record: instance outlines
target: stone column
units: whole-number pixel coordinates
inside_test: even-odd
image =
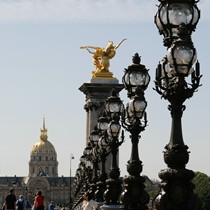
[[[86,145],[88,144],[89,140],[90,133],[94,128],[96,125],[99,118],[103,112],[104,108],[104,104],[106,100],[110,95],[113,88],[115,88],[118,94],[123,88],[123,84],[119,84],[119,81],[115,78],[92,78],[89,83],[85,83],[78,89],[86,95],[86,102],[84,108],[85,109],[87,113],[86,124]]]

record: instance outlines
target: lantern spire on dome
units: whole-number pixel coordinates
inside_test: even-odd
[[[43,128],[41,130],[41,134],[40,139],[44,141],[46,141],[48,138],[47,133],[47,129],[45,127],[45,117],[43,117]]]

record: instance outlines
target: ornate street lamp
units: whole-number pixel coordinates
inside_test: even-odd
[[[107,131],[109,137],[109,141],[108,143],[110,147],[112,156],[112,161],[111,168],[109,174],[109,179],[106,180],[106,190],[104,193],[105,204],[112,205],[118,205],[119,203],[119,199],[122,188],[121,183],[122,185],[122,181],[119,179],[120,173],[120,169],[119,169],[117,160],[118,150],[119,146],[123,143],[124,139],[124,135],[122,131],[121,141],[119,141],[119,135],[121,127],[119,123],[119,119],[118,117],[114,117],[114,119],[109,123]]]
[[[84,166],[85,180],[84,192],[85,192],[89,189],[92,182],[92,173],[93,175],[92,170],[93,172],[92,168],[93,166],[91,161],[92,159],[92,148],[90,144],[90,141],[87,146],[85,148],[83,154],[83,156],[81,156],[80,160],[84,162]]]
[[[106,162],[106,159],[110,152],[107,140],[106,139],[106,131],[99,140],[98,144],[99,148],[99,150],[98,150],[101,163],[101,172],[99,177],[99,181],[97,183],[97,189],[95,193],[95,198],[97,202],[102,202],[104,201],[104,197],[103,196],[106,189],[106,183],[107,175],[105,166]]]
[[[104,193],[105,204],[111,205],[115,205],[119,204],[119,199],[122,187],[121,185],[122,183],[120,179],[119,180],[120,173],[120,169],[119,169],[117,160],[118,150],[119,146],[123,143],[124,139],[124,136],[122,132],[121,141],[119,141],[119,136],[121,128],[119,121],[121,115],[124,110],[124,106],[122,102],[118,96],[117,95],[115,90],[112,90],[112,95],[106,100],[105,109],[107,115],[110,119],[110,123],[108,124],[107,131],[108,136],[107,141],[107,143],[111,150],[112,158],[111,168],[109,174],[109,179],[106,180],[106,190]]]
[[[98,151],[101,163],[101,172],[99,178],[99,182],[97,182],[97,189],[95,193],[95,198],[97,202],[103,202],[104,200],[104,199],[103,195],[106,188],[106,181],[107,177],[106,168],[106,159],[107,157],[110,153],[110,149],[108,145],[108,138],[107,131],[108,125],[109,123],[107,118],[104,113],[102,117],[100,117],[97,124],[98,132],[100,132],[100,136],[98,143],[99,148]]]
[[[106,132],[104,132],[104,133],[100,139],[99,140],[99,150],[101,161],[101,171],[100,178],[99,178],[102,182],[106,180],[107,178],[106,167],[105,169],[106,162],[106,158],[110,153],[110,151],[111,153],[110,148],[108,144],[108,140],[107,142],[108,137]]]
[[[165,147],[164,156],[164,160],[168,167],[168,168],[160,171],[159,176],[162,181],[160,185],[160,191],[154,203],[157,210],[179,209],[182,210],[202,210],[200,200],[193,192],[194,186],[191,181],[194,176],[194,172],[185,168],[185,167],[189,160],[188,146],[184,144],[181,121],[182,115],[185,108],[184,101],[193,96],[194,93],[200,85],[200,77],[201,79],[199,64],[197,60],[197,56],[196,51],[191,40],[191,34],[195,27],[200,17],[200,12],[195,4],[199,1],[191,0],[170,0],[164,1],[160,0],[161,4],[160,3],[157,19],[164,15],[163,11],[165,12],[168,23],[164,25],[163,29],[160,28],[160,21],[155,21],[160,31],[161,29],[165,38],[170,40],[167,43],[167,55],[158,66],[156,73],[156,79],[155,83],[157,92],[165,99],[169,101],[169,109],[171,113],[172,121],[170,141]],[[191,83],[186,81],[188,76],[191,76]],[[193,65],[196,61],[195,70]],[[173,25],[171,22],[173,18]]]
[[[144,210],[148,209],[147,204],[149,201],[149,197],[148,193],[144,190],[145,188],[144,181],[145,183],[145,178],[139,175],[142,171],[142,163],[139,158],[138,145],[140,137],[140,133],[144,130],[147,125],[147,118],[145,110],[147,105],[147,103],[144,97],[144,92],[148,86],[150,78],[148,71],[144,66],[140,64],[140,58],[137,52],[133,58],[134,64],[128,67],[123,78],[123,82],[128,92],[128,96],[131,98],[127,105],[125,111],[123,116],[122,114],[122,125],[125,129],[131,133],[130,137],[132,143],[131,156],[128,162],[127,169],[129,176],[124,177],[125,188],[121,195],[121,200],[124,205],[124,209],[140,210]],[[137,77],[131,75],[140,75]],[[135,79],[135,84],[133,81],[134,77]]]
[[[74,193],[73,194],[73,205],[72,209],[80,203],[83,199],[83,195],[84,193],[88,187],[88,183],[86,182],[87,178],[87,169],[85,164],[86,158],[84,154],[83,154],[80,159],[80,162],[77,170],[76,171],[76,175],[74,181],[75,187],[73,189]]]
[[[90,192],[91,190],[93,194],[93,198],[94,197],[97,185],[97,183],[99,180],[98,176],[99,170],[98,164],[99,162],[99,157],[98,146],[97,146],[93,148],[93,160],[92,158],[93,169],[92,182]]]

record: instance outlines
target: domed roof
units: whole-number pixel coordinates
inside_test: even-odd
[[[41,133],[40,140],[34,145],[32,149],[32,153],[52,153],[50,154],[54,153],[55,154],[56,152],[54,147],[52,143],[47,140],[48,138],[47,133],[47,129],[45,127],[45,119],[43,122],[43,129],[41,129]]]
[[[33,146],[32,151],[32,153],[38,153],[36,152],[41,153],[56,153],[55,150],[55,149],[52,143],[47,140],[43,140],[41,139]]]

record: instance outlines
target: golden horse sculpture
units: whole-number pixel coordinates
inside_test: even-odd
[[[88,52],[92,54],[93,54],[93,61],[94,65],[96,68],[96,70],[91,73],[93,73],[93,77],[97,77],[97,75],[100,77],[99,75],[104,75],[99,73],[109,73],[110,61],[108,61],[114,57],[116,53],[116,49],[122,44],[122,42],[126,40],[127,39],[123,39],[123,40],[119,42],[116,46],[114,46],[112,41],[109,41],[106,48],[97,47],[93,46],[81,46],[80,49],[87,49]],[[96,51],[91,51],[90,49],[94,49]],[[110,74],[105,74],[105,75],[109,75]]]

